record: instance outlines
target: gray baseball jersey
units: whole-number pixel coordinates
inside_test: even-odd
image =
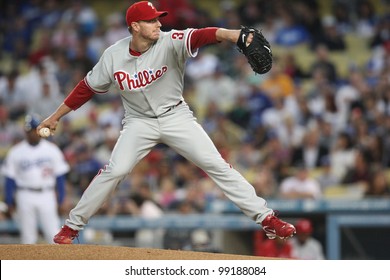
[[[109,163],[94,179],[84,193],[78,204],[71,212],[66,224],[76,230],[81,230],[101,206],[122,179],[126,177],[138,162],[148,154],[153,147],[159,143],[164,143],[205,171],[212,180],[220,187],[227,197],[235,203],[246,215],[260,224],[263,219],[273,211],[267,207],[265,200],[257,196],[253,187],[229,164],[222,157],[209,137],[196,120],[182,96],[183,88],[185,65],[187,58],[197,55],[197,50],[193,52],[191,48],[191,35],[194,29],[188,29],[183,31],[173,30],[169,32],[161,32],[160,38],[146,52],[139,56],[132,56],[129,51],[131,36],[121,40],[106,50],[97,64],[86,76],[85,82],[94,92],[101,93],[107,92],[112,85],[116,86],[120,91],[126,113],[123,123],[123,129],[113,150]]]
[[[184,31],[174,30],[170,32],[161,32],[160,39],[145,53],[141,56],[132,56],[129,51],[130,36],[119,41],[104,52],[101,58],[94,68],[88,74],[85,80],[88,86],[94,91],[100,93],[107,92],[110,86],[114,85],[119,89],[127,115],[132,116],[139,116],[154,117],[162,115],[165,112],[173,105],[177,104],[182,98],[184,78],[185,64],[187,58],[195,56],[197,53],[191,51],[189,44],[190,37],[194,29],[188,29]]]

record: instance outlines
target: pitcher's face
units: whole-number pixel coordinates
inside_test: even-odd
[[[137,22],[137,23],[139,27],[139,33],[142,38],[146,40],[154,42],[158,40],[160,35],[160,29],[162,25],[161,24],[158,17],[154,19],[146,21],[141,21]]]

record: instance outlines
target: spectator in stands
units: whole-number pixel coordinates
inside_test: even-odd
[[[266,165],[262,166],[258,165],[253,174],[254,177],[251,183],[254,187],[257,195],[267,198],[277,198],[277,191],[278,193],[277,186],[278,188],[277,183],[276,177],[274,174],[274,170],[273,170]]]
[[[174,250],[182,250],[191,246],[191,235],[193,230],[189,229],[166,229],[163,240],[164,248]],[[188,215],[195,212],[195,210],[190,202],[184,200],[176,203],[176,212],[182,215]]]
[[[321,20],[320,16],[321,10],[320,10],[318,1],[294,1],[293,6],[294,11],[295,9],[296,15],[296,19],[307,31],[309,35],[310,44],[314,41],[318,41],[315,39],[322,36],[322,31],[319,27],[321,26]]]
[[[345,51],[347,47],[345,40],[344,35],[338,28],[336,20],[333,15],[328,15],[323,18],[322,22],[322,26],[323,32],[321,37],[317,38],[317,40],[314,44],[314,48],[319,45],[325,45],[331,52],[336,51]]]
[[[302,97],[307,104],[309,110],[311,115],[313,116],[325,118],[326,117],[330,122],[334,124],[336,131],[342,128],[338,123],[338,119],[337,110],[335,103],[335,87],[329,79],[327,72],[323,68],[319,67],[315,67],[311,75],[311,82],[310,86],[306,90],[304,96]]]
[[[55,143],[59,146],[59,148],[65,152],[66,152],[66,150],[71,144],[74,133],[74,129],[72,126],[72,122],[68,119],[70,118],[65,118],[63,121],[61,128],[61,133],[60,133],[52,138]]]
[[[338,70],[335,63],[331,60],[329,53],[329,48],[324,44],[317,44],[314,50],[315,58],[314,62],[310,65],[309,73],[310,73],[314,74],[318,68],[322,70],[325,76],[326,80],[333,84],[335,84],[338,80],[339,79],[337,71]]]
[[[390,167],[390,119],[390,115],[385,115],[384,117],[383,124],[381,127],[381,132],[377,133],[380,135],[383,142],[383,152],[382,157],[383,155],[382,163],[382,167],[386,168]]]
[[[90,57],[87,51],[87,38],[82,38],[77,41],[77,43],[74,48],[68,52],[68,57],[70,61],[71,67],[76,68],[77,68],[85,74],[89,71],[87,70],[90,69],[94,66],[93,61],[93,57]]]
[[[346,124],[353,113],[352,111],[357,107],[359,109],[356,105],[362,102],[365,96],[371,95],[371,90],[364,77],[364,72],[357,70],[353,70],[348,72],[347,80],[344,84],[339,87],[335,93],[335,99],[338,115],[340,121],[343,125],[344,129],[347,128],[347,124]]]
[[[77,44],[78,36],[77,32],[76,23],[72,21],[69,22],[65,21],[60,21],[57,25],[53,34],[51,38],[51,42],[52,47],[60,50],[66,52],[75,48]]]
[[[302,142],[304,138],[304,136],[306,132],[306,127],[296,122],[296,119],[292,116],[285,116],[282,123],[276,127],[276,132],[282,144],[293,151],[302,145]]]
[[[16,122],[12,121],[9,117],[9,111],[8,107],[0,102],[0,166],[3,161],[7,153],[11,146],[23,138],[23,129],[18,126]]]
[[[103,164],[109,163],[108,162],[111,155],[111,152],[115,145],[116,141],[120,134],[119,130],[116,129],[109,126],[105,128],[104,127],[104,131],[102,127],[101,130],[104,134],[103,142],[98,145],[95,150],[95,155],[97,160]]]
[[[350,12],[351,7],[352,9],[353,2],[349,3],[341,1],[334,1],[333,5],[332,6],[332,13],[335,19],[338,31],[345,35],[350,32],[354,32],[354,27],[352,21],[352,15]]]
[[[233,147],[236,147],[241,144],[243,139],[245,135],[243,130],[240,127],[229,120],[225,113],[217,110],[217,113],[213,117],[211,121],[213,130],[209,132],[210,136],[215,143],[220,152],[225,159],[228,153],[230,152],[227,150]],[[208,124],[210,125],[210,120]]]
[[[255,26],[260,23],[260,22],[264,17],[266,13],[264,13],[264,5],[265,4],[260,1],[250,0],[246,1],[240,1],[242,2],[237,9],[237,11],[240,17],[240,21],[239,22],[248,26]]]
[[[271,131],[267,136],[267,141],[265,145],[261,148],[261,152],[263,159],[263,164],[267,166],[273,171],[276,177],[278,182],[283,178],[290,175],[284,170],[290,165],[291,155],[291,151],[289,147],[285,147],[275,133]]]
[[[108,14],[106,22],[107,21],[105,30],[105,46],[107,47],[113,44],[120,39],[126,37],[128,33],[128,32],[125,21],[124,20],[121,13],[117,12],[113,12],[115,13]]]
[[[288,239],[287,241],[277,238],[275,239],[269,239],[263,240],[259,247],[257,249],[256,247],[255,255],[260,256],[274,258],[292,258],[292,246]]]
[[[289,118],[292,118],[291,113],[288,109],[286,103],[286,98],[278,94],[271,97],[272,105],[271,107],[265,108],[261,115],[259,120],[260,124],[273,131],[276,133],[280,133],[281,128],[280,127],[284,125],[284,121]],[[282,141],[283,139],[279,139]]]
[[[77,186],[79,195],[87,188],[89,183],[94,177],[103,165],[98,161],[94,155],[90,146],[86,143],[81,143],[77,145],[74,151],[74,161],[72,165],[71,171],[69,173],[69,179],[71,183],[75,186]]]
[[[8,207],[6,203],[2,201],[0,201],[0,221],[4,221],[8,219]]]
[[[77,24],[77,29],[81,36],[90,36],[94,31],[97,26],[98,22],[97,15],[94,9],[90,5],[86,4],[84,0],[73,0],[68,7],[64,12],[61,20],[67,22],[67,23],[72,22]]]
[[[215,247],[212,243],[212,237],[210,232],[204,229],[195,229],[191,234],[190,244],[189,246],[184,248],[186,250],[201,252],[220,253],[220,250]]]
[[[142,182],[135,192],[130,197],[129,209],[133,215],[139,217],[147,219],[158,219],[163,216],[163,211],[161,207],[157,204],[153,197],[149,184],[145,182]],[[162,248],[162,241],[164,234],[164,230],[160,229],[138,229],[135,234],[135,243],[137,247],[148,248]]]
[[[308,75],[298,63],[295,55],[291,52],[287,52],[281,59],[282,59],[283,70],[285,74],[289,75],[294,81],[296,83],[300,82],[303,78],[304,79],[308,78]]]
[[[35,33],[35,40],[34,44],[30,47],[30,49],[28,57],[28,63],[31,65],[36,65],[42,62],[43,60],[48,58],[53,50],[51,43],[51,30],[43,28],[39,28]]]
[[[366,158],[365,152],[361,150],[357,150],[355,154],[354,161],[354,165],[347,169],[347,170],[344,176],[341,181],[342,184],[347,185],[353,186],[354,185],[361,185],[364,189],[367,188],[368,183],[371,177],[371,174],[370,165]]]
[[[87,144],[93,149],[95,149],[103,143],[104,143],[105,138],[105,134],[104,129],[108,127],[100,126],[100,125],[98,121],[99,116],[98,107],[93,104],[88,111],[87,119],[88,125],[89,123],[88,128],[83,131],[83,137]]]
[[[388,176],[386,170],[382,168],[378,167],[376,169],[371,172],[370,180],[368,181],[368,185],[364,195],[367,198],[371,197],[374,198],[390,198],[390,185]]]
[[[26,98],[26,93],[18,81],[19,73],[15,70],[9,73],[0,85],[0,99],[1,103],[7,107],[9,111],[9,116],[11,120],[16,121],[20,117],[26,114],[27,110],[27,106],[28,106]]]
[[[111,127],[118,130],[119,131],[121,130],[122,126],[121,122],[124,115],[124,110],[122,104],[122,102],[119,96],[114,96],[116,97],[111,98],[109,103],[105,110],[100,111],[99,115],[98,116],[98,122],[101,127]]]
[[[51,112],[57,108],[62,101],[62,97],[58,94],[54,94],[54,92],[51,88],[49,83],[44,82],[42,85],[42,90],[40,98],[33,101],[33,103],[28,106],[29,113],[38,113],[44,116],[48,115]]]
[[[93,63],[97,63],[105,48],[107,47],[104,36],[104,30],[101,24],[99,24],[93,33],[88,39],[86,43],[86,51],[88,55],[88,57]]]
[[[354,143],[351,137],[348,133],[342,132],[337,135],[337,139],[332,148],[330,153],[330,157],[331,171],[333,175],[341,181],[344,176],[349,168],[353,167],[355,159],[355,155],[356,151],[354,145]]]
[[[54,98],[58,98],[61,94],[60,93],[60,89],[58,81],[56,78],[54,70],[52,66],[52,61],[50,57],[46,57],[41,59],[39,63],[31,65],[29,67],[24,75],[19,76],[18,83],[22,89],[24,93],[24,99],[28,106],[32,104],[42,97],[42,92],[44,83],[49,85],[50,93]]]
[[[249,125],[251,116],[251,112],[249,108],[249,105],[246,98],[244,96],[238,95],[235,104],[232,109],[230,109],[227,113],[227,118],[231,121],[245,130],[249,128]]]
[[[249,136],[248,138],[244,140],[244,142],[231,152],[229,158],[229,162],[233,162],[232,163],[237,169],[242,171],[243,172],[247,172],[256,166],[256,164],[260,162],[261,158],[261,151],[258,149],[256,149],[252,140]]]
[[[209,76],[213,75],[216,69],[219,62],[218,57],[214,54],[204,51],[205,52],[200,52],[197,56],[188,61],[188,64],[186,72],[187,77],[191,79],[192,81],[197,82],[204,78],[211,77]]]
[[[234,2],[229,0],[227,1],[221,1],[220,6],[219,4],[220,12],[225,16],[218,18],[216,18],[216,25],[222,27],[229,29],[232,28],[234,29],[242,23],[244,19],[241,19],[239,13],[238,9],[235,8],[235,3],[232,3]]]
[[[186,0],[178,0],[174,1],[168,0],[159,0],[156,4],[156,8],[159,10],[163,10],[168,12],[170,16],[169,17],[161,18],[161,23],[163,27],[162,30],[181,29],[185,28],[188,26],[198,26],[198,20],[196,7],[192,3],[192,1]]]
[[[171,209],[175,202],[176,203],[181,197],[181,192],[178,190],[173,177],[164,177],[166,178],[162,178],[159,182],[159,189],[156,195],[156,199],[159,204],[160,205],[161,205],[164,210]]]
[[[312,127],[311,122],[312,124],[312,120],[316,117],[311,110],[309,106],[309,102],[308,102],[303,94],[297,94],[296,97],[296,101],[297,105],[295,119],[296,117],[296,125],[299,125],[305,127]],[[302,92],[301,88],[298,92],[302,93]]]
[[[302,44],[310,42],[310,37],[305,27],[298,22],[295,16],[290,9],[285,8],[280,10],[280,14],[279,15],[282,20],[282,27],[277,30],[275,36],[275,44],[279,46],[286,47],[293,47]]]
[[[372,2],[367,0],[359,0],[358,2],[357,0],[356,11],[357,18],[356,21],[356,30],[358,35],[364,38],[371,38],[375,31],[375,27],[377,23],[378,19],[377,14],[376,16],[375,8]]]
[[[26,60],[28,56],[29,52],[28,46],[30,46],[33,34],[34,29],[28,23],[26,18],[18,14],[19,12],[16,4],[13,8],[11,5],[7,11],[9,14],[6,13],[7,20],[3,22],[4,26],[4,30],[2,43],[2,48],[5,52],[9,54],[15,62],[20,61]]]
[[[249,114],[250,112],[248,127],[254,129],[263,126],[263,114],[267,109],[271,109],[275,107],[272,98],[260,89],[256,85],[252,85],[249,90],[249,94],[246,98],[248,104]],[[283,107],[283,104],[280,106]]]
[[[330,161],[329,156],[326,156],[322,158],[321,162],[320,171],[319,175],[315,178],[319,183],[321,187],[321,191],[324,193],[326,190],[326,188],[338,185],[340,180],[331,172],[331,165]]]
[[[326,148],[328,151],[330,153],[334,145],[337,138],[337,134],[336,129],[332,123],[333,119],[332,117],[327,114],[323,114],[325,115],[317,119],[318,129],[321,133],[319,140],[320,145]]]
[[[302,145],[298,145],[294,148],[293,148],[291,161],[293,166],[300,163],[303,163],[307,169],[311,170],[320,167],[322,158],[329,155],[329,150],[319,142],[321,132],[317,129],[312,128],[312,129],[308,128],[305,133],[304,139],[303,140]]]
[[[313,237],[313,227],[312,222],[308,219],[299,219],[295,224],[297,232],[296,236],[291,239],[292,252],[291,257],[304,260],[324,260],[325,258],[323,253],[323,249],[322,245],[318,240]]]
[[[43,2],[42,5],[42,15],[40,20],[43,27],[50,29],[51,29],[55,28],[58,23],[61,19],[63,11],[62,12],[62,7],[59,2],[59,0],[48,0]]]
[[[278,56],[274,56],[273,61],[273,65],[269,73],[265,76],[264,80],[261,84],[259,88],[269,96],[274,97],[278,96],[281,97],[288,97],[293,95],[295,89],[294,86],[294,82],[292,78],[288,75],[284,73],[283,68],[282,62]]]
[[[390,16],[388,15],[384,15],[377,23],[375,26],[375,30],[373,34],[370,34],[371,38],[369,40],[369,47],[373,49],[373,48],[378,47],[386,47],[386,45],[388,45],[390,40],[389,36],[388,31],[390,28]]]
[[[294,165],[297,168],[293,175],[282,180],[280,186],[279,197],[286,199],[318,199],[322,198],[322,193],[321,188],[319,184],[315,179],[311,178],[308,170],[303,163]]]
[[[218,110],[225,113],[234,108],[235,102],[237,97],[238,87],[237,83],[230,77],[223,72],[222,65],[216,65],[211,75],[205,77],[197,81],[196,86],[195,101],[198,106],[204,107],[211,102],[214,102],[217,106]]]
[[[58,82],[58,85],[60,94],[65,94],[63,93],[68,92],[68,88],[71,87],[70,83],[72,75],[72,69],[68,60],[65,51],[59,50],[53,54],[53,64],[55,65],[55,69],[53,74]]]

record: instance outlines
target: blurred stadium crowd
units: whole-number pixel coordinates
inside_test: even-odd
[[[198,56],[188,62],[184,97],[225,158],[251,182],[259,195],[268,198],[302,198],[319,199],[352,194],[358,198],[373,196],[390,198],[390,133],[390,13],[388,1],[313,1],[306,0],[242,1],[162,1],[153,1],[158,9],[169,11],[169,16],[161,19],[164,29],[215,26],[238,29],[242,24],[259,27],[270,41],[274,51],[274,64],[270,73],[260,76],[253,73],[244,57],[234,45],[223,43],[201,49]],[[104,1],[14,0],[1,2],[0,13],[1,47],[0,62],[0,164],[11,145],[23,138],[22,121],[26,113],[37,113],[44,118],[54,111],[63,99],[95,64],[103,50],[117,40],[129,35],[124,19],[125,10],[132,1],[115,1],[108,4]],[[164,145],[159,145],[135,168],[99,213],[109,215],[160,215],[171,210],[186,213],[204,212],[212,201],[225,198],[201,170]],[[123,110],[119,96],[114,88],[108,94],[96,96],[85,106],[67,116],[52,139],[64,152],[72,168],[67,177],[67,197],[62,212],[67,214],[99,169],[106,164],[120,131]],[[153,202],[160,207],[155,212],[141,208],[145,201]]]

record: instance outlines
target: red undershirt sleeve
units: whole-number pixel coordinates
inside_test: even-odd
[[[190,42],[191,46],[191,49],[194,50],[209,44],[214,44],[219,42],[216,38],[216,32],[218,28],[216,27],[209,27],[205,28],[197,29],[192,33]]]
[[[65,97],[64,104],[66,105],[73,110],[76,110],[88,101],[93,97],[95,93],[88,87],[83,79],[79,82],[66,98]]]

